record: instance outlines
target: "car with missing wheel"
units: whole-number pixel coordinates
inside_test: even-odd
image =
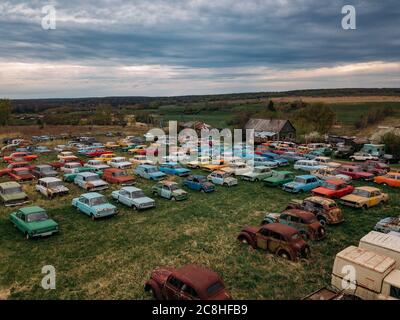
[[[180,268],[164,267],[157,268],[153,270],[150,276],[150,279],[146,281],[144,288],[145,292],[151,292],[153,297],[158,300],[230,300],[232,299],[226,288],[224,283],[218,274],[211,270],[202,266],[191,264]]]
[[[72,206],[76,208],[78,211],[83,213],[87,215],[93,220],[101,218],[113,216],[119,213],[117,207],[113,205],[108,202],[106,197],[99,193],[95,192],[90,192],[80,195],[79,197],[72,200]]]
[[[361,187],[358,187],[354,189],[352,193],[340,198],[341,204],[352,207],[357,208],[367,209],[378,205],[386,203],[389,199],[388,194],[384,193],[379,189],[374,187],[365,186]]]
[[[52,198],[56,196],[61,196],[65,195],[69,193],[69,189],[63,185],[63,184],[62,180],[54,177],[46,177],[48,178],[43,178],[39,179],[35,187],[35,190],[43,195],[48,198]]]
[[[27,194],[23,191],[22,187],[19,183],[11,181],[12,182],[8,182],[0,183],[0,200],[6,207],[9,206],[16,206],[24,204],[28,202],[29,202],[29,200]]]
[[[113,191],[111,195],[113,199],[135,210],[142,210],[151,208],[155,207],[155,200],[149,197],[144,194],[143,190],[135,187],[124,187],[119,190]]]
[[[274,254],[288,260],[296,261],[302,258],[308,258],[310,255],[310,248],[301,235],[295,228],[279,223],[271,223],[260,226],[246,226],[242,229],[237,238],[239,241],[250,246],[255,249],[261,249],[266,252]]]
[[[51,219],[49,217],[44,209],[40,207],[36,206],[22,208],[10,214],[10,221],[18,230],[24,234],[27,239],[43,237],[49,236],[59,232],[59,228],[58,223]]]
[[[342,211],[334,200],[328,198],[316,196],[312,196],[304,199],[305,200],[294,199],[290,201],[286,208],[286,209],[298,209],[311,212],[315,215],[320,223],[324,226],[328,224],[332,225],[342,223],[344,220],[343,212]]]
[[[264,218],[261,224],[263,225],[271,223],[278,223],[287,225],[294,228],[299,231],[299,232],[305,240],[309,239],[314,240],[320,240],[326,237],[326,230],[320,223],[317,219],[313,213],[302,210],[296,209],[289,209],[279,213],[266,213]]]
[[[171,181],[161,181],[152,187],[152,191],[153,195],[161,197],[169,200],[176,201],[180,201],[188,199],[188,193],[179,186],[178,183]]]

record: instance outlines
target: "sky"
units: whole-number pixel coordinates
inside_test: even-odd
[[[398,0],[240,0],[110,0],[28,1],[0,0],[0,97],[17,98],[36,98],[114,96],[166,96],[327,88],[400,87],[400,8]],[[342,29],[342,7],[349,4],[356,8],[356,30]],[[45,5],[52,5],[56,11],[56,28],[49,30],[42,29],[42,21],[46,14],[41,11]]]

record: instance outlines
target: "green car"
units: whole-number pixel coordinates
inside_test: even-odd
[[[18,229],[24,234],[27,239],[38,237],[43,237],[51,235],[59,231],[58,224],[53,220],[49,218],[45,210],[37,206],[31,206],[22,208],[17,211],[10,214],[10,219],[14,226]]]
[[[84,167],[79,167],[75,168],[73,173],[70,173],[64,174],[63,179],[66,182],[74,182],[75,177],[80,173],[85,172],[91,172],[95,173],[99,175],[99,177],[102,177],[103,173],[103,171],[91,167],[87,167],[83,166]]]
[[[292,172],[288,171],[272,171],[272,176],[263,180],[264,181],[264,185],[270,187],[279,187],[286,183],[290,182],[294,180],[294,175]]]
[[[133,145],[126,146],[121,148],[120,150],[123,152],[127,152],[131,149],[134,149],[137,145],[135,144],[131,144]]]
[[[27,193],[23,192],[22,188],[20,184],[12,181],[13,182],[8,182],[0,183],[0,202],[1,202],[6,206],[14,206],[21,205],[28,202],[28,198]]]

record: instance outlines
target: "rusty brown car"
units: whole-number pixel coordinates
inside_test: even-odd
[[[240,242],[247,244],[254,248],[259,248],[269,253],[275,254],[285,259],[295,261],[300,259],[309,257],[310,253],[310,248],[301,235],[295,228],[279,223],[272,223],[260,226],[245,226],[237,237]]]
[[[190,264],[178,269],[167,267],[158,268],[153,271],[150,278],[145,284],[145,292],[151,292],[154,298],[158,300],[230,300],[231,298],[230,294],[228,293],[222,280],[217,273],[204,267],[198,265]]]

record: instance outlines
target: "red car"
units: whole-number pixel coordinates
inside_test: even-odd
[[[86,154],[87,157],[91,157],[91,158],[95,157],[99,157],[100,155],[105,154],[111,153],[111,151],[103,149],[95,149],[95,150],[90,152]]]
[[[127,174],[124,170],[114,168],[104,169],[102,179],[110,183],[115,183],[125,185],[132,185],[136,182],[133,176]]]
[[[366,172],[368,172],[378,176],[380,175],[384,175],[390,171],[390,166],[385,163],[380,161],[372,160],[367,160],[360,165],[362,169]]]
[[[213,271],[198,265],[190,264],[178,269],[167,267],[155,269],[151,274],[150,278],[145,284],[145,291],[152,292],[153,296],[158,300],[228,300],[232,299],[230,295],[227,291],[223,282],[219,275]]]
[[[5,159],[3,160],[9,163],[14,162],[24,162],[22,161],[29,162],[35,160],[39,157],[38,156],[30,153],[28,152],[16,152],[14,153],[13,153],[8,156],[6,156],[2,159]]]
[[[85,161],[80,160],[78,157],[74,156],[65,156],[67,157],[63,157],[60,161],[49,163],[47,163],[53,167],[53,168],[58,169],[62,167],[67,163],[76,162],[81,163],[83,166],[84,162]]]
[[[11,169],[20,168],[27,168],[31,169],[32,168],[29,164],[29,163],[24,161],[22,162],[12,162],[5,168],[1,170],[0,171],[0,177],[4,175],[8,174],[13,170]]]
[[[346,195],[351,193],[354,189],[354,187],[350,185],[349,185],[342,180],[337,179],[339,180],[326,180],[322,185],[322,186],[316,188],[311,191],[312,192],[314,196],[320,196],[330,198],[340,198]]]
[[[16,168],[11,170],[8,174],[11,180],[17,181],[18,182],[29,181],[34,179],[35,178],[33,174],[31,173],[30,168],[26,167],[21,167],[23,168]]]
[[[340,174],[348,175],[349,176],[353,179],[357,180],[358,178],[359,180],[372,181],[374,177],[375,176],[371,173],[366,172],[358,165],[343,165],[341,166],[335,170],[335,173]]]

